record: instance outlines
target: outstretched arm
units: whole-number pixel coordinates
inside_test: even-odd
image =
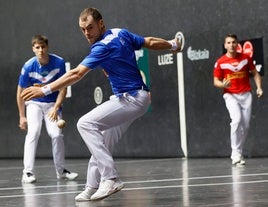
[[[22,92],[21,97],[25,100],[29,100],[33,98],[43,97],[44,96],[49,94],[53,92],[67,87],[68,86],[72,85],[82,79],[90,70],[90,69],[82,65],[78,65],[77,67],[69,71],[55,81],[43,87],[35,87],[33,86],[26,89]]]
[[[176,39],[171,40],[167,41],[167,40],[161,38],[151,37],[145,37],[145,41],[143,47],[154,50],[166,50],[170,49],[172,52],[176,53],[181,51],[181,43]]]

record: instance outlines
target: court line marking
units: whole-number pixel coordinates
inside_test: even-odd
[[[229,185],[248,184],[263,183],[267,183],[268,181],[268,180],[253,180],[255,181],[251,181],[229,182],[225,182],[221,183],[221,182],[214,183],[196,184],[174,185],[157,186],[145,187],[137,187],[121,189],[124,191],[143,190],[159,189],[174,188],[180,188],[199,187],[212,186]],[[167,179],[151,180],[135,181],[131,181],[123,182],[127,184],[147,183],[164,182],[179,181],[198,180],[205,179],[226,178],[233,177],[233,175],[225,175],[221,176],[214,176],[194,177],[185,179],[185,178]],[[55,195],[66,194],[72,194],[82,192],[80,191],[66,191],[62,192],[43,193],[33,194],[26,194],[10,195],[0,196],[0,198],[24,197],[33,196]],[[42,186],[37,186],[27,187],[24,189],[30,189],[50,188],[75,187],[80,186],[84,186],[84,184],[66,185],[68,184],[64,185],[60,185]],[[268,173],[255,173],[253,174],[242,174],[238,176],[240,177],[267,176],[268,174]],[[22,190],[25,188],[21,187],[15,187],[13,188],[0,188],[0,191],[7,190]]]
[[[167,179],[149,180],[131,181],[124,181],[125,184],[134,184],[147,183],[166,182],[180,181],[199,180],[206,179],[225,178],[232,178],[233,176],[234,175],[220,175],[218,176],[207,176],[199,177],[181,178]],[[55,188],[72,187],[83,186],[86,184],[73,184],[57,185],[53,185],[37,186],[36,187],[34,183],[32,184],[27,184],[30,185],[34,185],[32,186],[27,186],[25,189],[34,189],[51,188]],[[268,176],[268,173],[255,173],[253,174],[242,174],[236,175],[234,176],[242,177],[247,177],[264,176]],[[10,187],[6,188],[0,188],[0,191],[7,190],[19,190],[24,189],[24,188],[25,187]]]
[[[184,160],[185,158],[159,158],[151,159],[139,159],[131,160],[118,158],[118,159],[115,160],[115,163],[118,165],[128,163],[153,162],[163,161],[167,161],[171,160],[173,161],[180,160]],[[69,163],[64,165],[67,166],[88,166],[88,159],[84,159],[85,161],[86,162],[81,162],[81,161],[78,163]],[[21,166],[10,166],[0,167],[0,171],[3,170],[16,170],[21,169],[23,168],[22,164]],[[36,167],[34,168],[45,168],[49,167],[53,168],[54,166],[53,164],[39,165],[38,164],[34,166]],[[53,162],[51,159],[51,163]],[[0,162],[1,164],[1,160]]]
[[[228,175],[210,176],[197,177],[183,178],[165,179],[153,180],[135,181],[124,181],[124,183],[134,184],[137,183],[146,183],[159,182],[163,182],[180,181],[194,180],[207,179],[224,178],[231,178],[235,176],[242,177],[264,176],[268,176],[268,173],[256,173],[254,174],[244,174],[232,175]]]
[[[142,190],[144,190],[160,189],[173,188],[183,188],[196,187],[215,186],[229,185],[248,184],[264,183],[268,183],[268,180],[255,180],[257,181],[252,181],[234,182],[217,183],[203,184],[199,184],[181,185],[163,186],[157,186],[147,187],[131,188],[127,188],[121,190],[123,191]],[[47,193],[29,194],[24,194],[12,195],[0,196],[0,200],[2,198],[23,197],[38,196],[53,195],[70,194],[79,193],[82,191],[67,191],[63,192]]]
[[[145,187],[135,188],[131,188],[121,189],[125,191],[136,190],[144,190],[157,189],[174,188],[197,187],[214,186],[229,185],[246,184],[264,183],[267,183],[268,181],[268,180],[258,180],[254,181],[247,181],[235,182],[217,183],[198,184],[191,184],[168,186],[159,186]]]

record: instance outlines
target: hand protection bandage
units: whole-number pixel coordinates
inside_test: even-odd
[[[50,85],[46,85],[42,87],[41,88],[42,92],[46,95],[44,96],[51,94],[52,93]]]
[[[171,51],[176,51],[178,49],[178,45],[177,45],[176,41],[172,40],[167,41],[170,43],[172,47],[171,46]]]

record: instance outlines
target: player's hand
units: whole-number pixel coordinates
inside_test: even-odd
[[[53,122],[58,120],[58,115],[57,110],[53,108],[53,109],[49,111],[47,115],[49,119],[49,120]]]
[[[31,86],[31,87],[24,89],[22,93],[21,92],[21,97],[26,101],[31,100],[33,98],[39,98],[45,96],[45,95],[42,91],[40,87]]]
[[[182,45],[181,42],[176,38],[170,41],[175,41],[177,45],[177,49],[175,50],[171,50],[173,54],[174,53],[175,54],[182,51],[182,47],[181,49]]]
[[[19,123],[19,125],[20,129],[26,131],[27,129],[27,121],[26,117],[21,117]]]
[[[263,90],[260,88],[259,87],[256,91],[258,99],[259,98],[263,95]]]
[[[232,82],[228,79],[224,78],[222,82],[223,84],[223,88],[227,88],[230,87],[231,83]]]

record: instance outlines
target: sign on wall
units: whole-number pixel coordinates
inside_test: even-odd
[[[257,70],[260,74],[262,77],[264,74],[264,64],[263,45],[263,39],[261,38],[255,38],[257,39],[252,39],[248,40],[240,41],[238,46],[237,51],[242,53],[247,54],[252,58]]]

